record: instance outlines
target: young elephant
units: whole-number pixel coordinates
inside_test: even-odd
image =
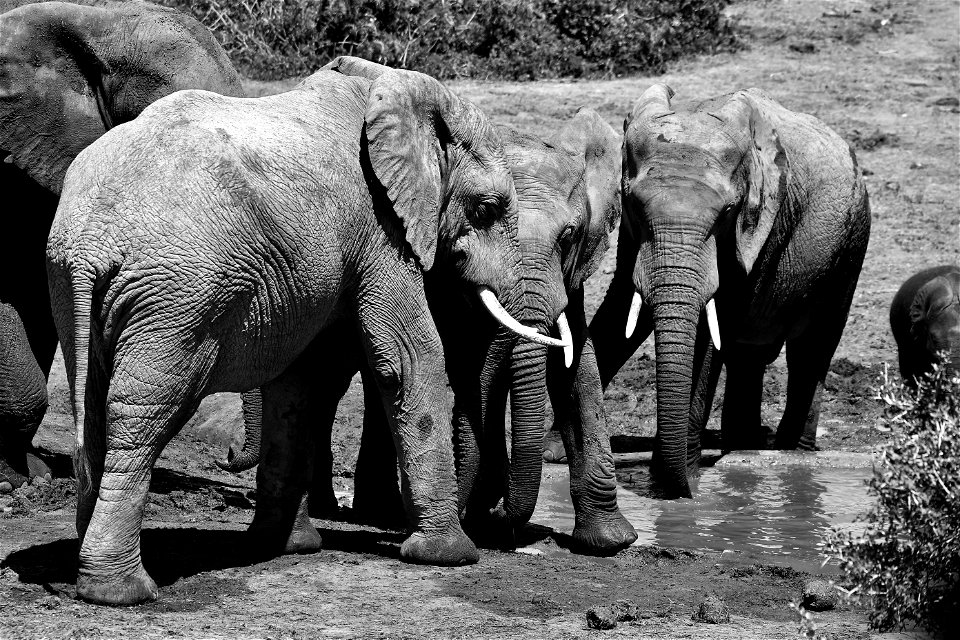
[[[220,45],[199,22],[172,9],[146,3],[125,3],[95,0],[39,3],[20,0],[0,0],[0,187],[6,202],[0,206],[5,232],[0,245],[0,271],[13,277],[0,278],[0,300],[11,305],[27,338],[0,370],[0,481],[21,482],[28,473],[28,450],[45,411],[41,409],[24,414],[14,399],[35,382],[35,367],[44,379],[49,373],[57,343],[48,289],[44,252],[65,172],[78,153],[112,127],[133,119],[152,101],[183,88],[205,89],[228,95],[241,95],[240,79]]]
[[[898,347],[898,355],[901,377],[906,384],[914,386],[917,378],[930,371],[940,351],[948,353],[947,365],[952,375],[960,375],[960,268],[955,265],[944,265],[923,270],[906,280],[894,297],[890,310],[890,325]]]
[[[658,459],[662,467],[665,493],[689,497],[688,471],[696,474],[700,429],[705,423],[722,358],[727,374],[721,426],[724,450],[764,446],[760,407],[764,367],[776,358],[786,341],[788,373],[787,405],[777,431],[778,448],[814,447],[823,380],[843,329],[868,242],[870,217],[867,195],[854,154],[841,138],[814,117],[789,111],[756,88],[706,101],[689,111],[671,107],[672,89],[659,83],[642,94],[626,122],[624,154],[624,211],[615,277],[591,325],[602,379],[605,385],[652,330],[656,337]],[[712,340],[720,357],[710,350]]]
[[[517,189],[524,295],[523,322],[547,334],[556,324],[563,335],[563,310],[570,317],[574,335],[572,352],[549,363],[545,347],[529,342],[503,344],[495,322],[470,308],[475,305],[456,272],[434,268],[426,277],[427,297],[444,346],[448,377],[454,394],[455,445],[461,513],[490,534],[489,512],[504,498],[494,517],[506,526],[491,535],[501,539],[529,520],[537,501],[542,461],[540,453],[548,376],[556,410],[570,403],[574,380],[595,381],[590,401],[580,403],[589,419],[575,423],[579,430],[566,434],[576,455],[571,458],[571,489],[577,514],[574,536],[582,549],[595,553],[612,553],[636,540],[636,533],[616,507],[616,482],[602,408],[602,392],[586,331],[582,285],[599,264],[619,215],[619,136],[593,110],[583,109],[548,143],[505,128],[499,130]],[[362,443],[355,478],[354,516],[364,521],[395,525],[405,517],[396,482],[396,459],[380,397],[367,372],[363,371],[365,407]],[[330,434],[336,406],[354,374],[364,367],[348,327],[331,330],[324,353],[341,367],[326,373],[321,390],[330,401],[323,433]],[[317,446],[310,513],[325,516],[337,507],[332,488],[329,438],[320,438]],[[244,449],[239,453],[229,452],[227,468],[237,471],[254,466],[259,458],[259,423],[248,420]],[[386,67],[340,58],[327,66],[356,75],[376,78]],[[508,468],[504,443],[504,415],[507,390],[512,398],[511,416],[512,454]]]
[[[110,131],[80,154],[69,171],[46,251],[57,331],[62,341],[78,429],[78,531],[81,543],[77,591],[80,598],[102,603],[128,604],[156,597],[156,585],[143,568],[139,553],[139,534],[152,464],[206,394],[261,387],[263,408],[263,449],[253,530],[272,548],[300,551],[320,548],[319,534],[311,526],[294,528],[311,473],[314,429],[319,417],[315,338],[340,318],[354,318],[398,446],[413,531],[400,548],[404,560],[455,565],[477,560],[477,552],[458,522],[450,422],[445,409],[442,347],[424,298],[423,273],[439,261],[450,264],[502,315],[518,309],[519,254],[515,188],[497,135],[477,109],[424,74],[391,70],[374,81],[321,70],[287,93],[256,99],[235,99],[201,91],[183,91],[154,103],[134,121]]]

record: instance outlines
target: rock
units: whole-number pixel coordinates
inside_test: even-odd
[[[639,607],[636,603],[630,600],[618,600],[611,606],[611,610],[614,615],[617,622],[630,622],[636,620],[640,617]]]
[[[37,601],[38,607],[43,609],[52,610],[60,608],[62,602],[61,598],[55,595],[49,595]]]
[[[956,107],[960,106],[960,99],[954,96],[949,96],[945,97],[942,97],[935,100],[931,103],[935,106],[948,107]]]
[[[701,601],[696,612],[691,618],[696,622],[715,624],[725,624],[730,622],[730,617],[728,609],[722,599],[717,594],[710,594]]]
[[[30,498],[36,494],[37,490],[35,486],[25,486],[20,489],[20,494],[25,497]]]
[[[835,608],[838,598],[837,590],[828,581],[822,580],[814,579],[808,581],[804,584],[801,596],[801,605],[806,609],[819,612],[831,610]]]
[[[31,484],[36,487],[43,485],[48,484],[48,482],[43,476],[37,476],[32,479]]]
[[[614,629],[617,625],[616,617],[611,608],[605,606],[597,605],[587,610],[586,615],[586,619],[588,628],[602,630]]]
[[[13,491],[13,487],[10,482],[4,481],[0,483],[0,494],[4,494],[9,493]]]
[[[787,47],[791,50],[800,53],[807,54],[818,53],[818,48],[811,42],[802,42],[800,43],[792,43]]]

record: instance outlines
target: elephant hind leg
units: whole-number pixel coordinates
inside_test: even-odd
[[[314,359],[307,351],[275,379],[262,386],[262,449],[257,474],[257,500],[255,516],[249,530],[259,553],[270,555],[318,551],[322,545],[321,537],[309,520],[307,513],[307,494],[314,472],[314,454],[316,447],[317,423],[322,421],[323,395],[317,393],[317,381],[310,364]]]
[[[143,567],[140,551],[140,534],[153,466],[164,447],[194,412],[198,403],[195,391],[200,386],[184,372],[191,370],[179,361],[174,364],[159,362],[149,346],[153,341],[143,340],[144,347],[118,356],[106,398],[106,435],[102,470],[94,504],[81,546],[76,595],[81,599],[100,604],[127,605],[155,599],[157,595],[157,585]],[[86,504],[81,495],[81,509]]]

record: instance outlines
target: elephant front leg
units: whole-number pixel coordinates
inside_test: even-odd
[[[721,431],[722,447],[724,451],[766,448],[766,434],[761,423],[761,406],[765,361],[754,354],[738,352],[726,355],[725,364],[727,373],[721,417]]]
[[[606,428],[602,386],[593,344],[586,327],[583,306],[582,289],[579,295],[571,294],[567,310],[575,345],[582,345],[570,371],[564,368],[557,354],[551,354],[549,389],[555,413],[565,419],[558,420],[566,451],[570,473],[570,489],[575,511],[574,540],[584,552],[600,555],[609,555],[632,544],[637,538],[637,533],[620,511],[617,502],[617,483],[613,457]]]
[[[315,426],[321,420],[320,409],[322,405],[316,392],[316,381],[309,373],[308,356],[303,354],[282,374],[262,387],[262,442],[261,457],[257,473],[257,498],[255,515],[249,529],[257,553],[272,555],[284,553],[305,553],[319,550],[322,545],[321,537],[309,520],[307,512],[307,491],[313,476],[313,462]]]
[[[476,546],[462,531],[457,512],[457,489],[454,471],[451,422],[446,407],[444,367],[442,345],[427,306],[421,278],[404,269],[404,274],[379,273],[380,278],[371,278],[357,293],[359,318],[369,365],[379,388],[384,408],[390,422],[401,470],[401,486],[407,514],[413,531],[401,547],[401,558],[409,562],[440,565],[458,565],[476,562],[479,558]]]

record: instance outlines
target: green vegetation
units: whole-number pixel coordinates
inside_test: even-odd
[[[840,559],[844,576],[851,586],[850,594],[872,606],[870,621],[874,629],[887,630],[914,624],[932,630],[943,630],[960,608],[960,377],[950,377],[945,367],[939,366],[912,391],[885,379],[878,395],[887,406],[885,422],[891,433],[891,440],[879,448],[879,457],[868,490],[878,500],[866,517],[866,531],[861,538],[835,533],[828,541],[828,551]]]
[[[243,73],[262,80],[309,74],[337,55],[353,55],[396,67],[419,70],[441,78],[467,77],[513,79],[598,76],[609,77],[641,72],[662,72],[666,63],[685,55],[736,49],[739,45],[731,24],[721,11],[731,0],[632,0],[624,3],[605,0],[451,0],[432,2],[418,0],[198,0],[161,0],[195,15],[214,32]]]

